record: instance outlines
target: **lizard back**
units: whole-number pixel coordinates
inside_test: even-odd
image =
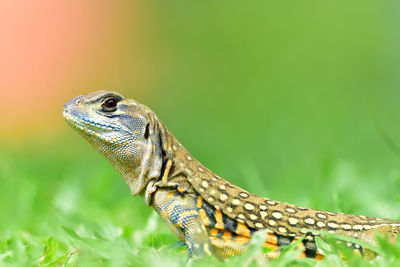
[[[156,210],[179,239],[185,242],[191,257],[213,254],[211,246],[223,257],[244,252],[252,233],[257,230],[266,229],[268,235],[265,246],[275,250],[304,236],[302,251],[302,255],[319,258],[314,238],[320,233],[331,232],[359,239],[372,245],[376,244],[375,233],[382,233],[394,241],[400,230],[400,222],[393,220],[315,210],[281,202],[258,196],[228,182],[199,163],[179,142],[150,108],[131,99],[127,99],[115,92],[100,91],[71,99],[64,107],[64,116],[68,123],[88,140],[113,166],[122,176],[130,187],[132,195],[141,195],[147,204]],[[348,243],[357,250],[365,254],[366,250],[362,249],[356,244]]]

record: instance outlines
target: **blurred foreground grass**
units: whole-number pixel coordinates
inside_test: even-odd
[[[186,249],[175,245],[177,240],[162,222],[160,218],[138,197],[131,197],[128,188],[119,176],[104,159],[78,136],[73,137],[41,139],[32,140],[23,144],[3,144],[1,148],[0,174],[0,265],[21,266],[37,265],[84,266],[103,264],[107,266],[121,266],[125,265],[140,266],[184,266],[187,261]],[[298,195],[298,186],[279,186],[279,182],[268,184],[256,166],[249,163],[237,169],[243,173],[230,181],[243,184],[244,175],[250,175],[249,179],[255,179],[255,183],[248,182],[244,185],[251,191],[259,191],[258,184],[269,187],[262,195],[267,196],[271,191],[275,196],[290,195],[290,203],[303,204],[316,208],[384,216],[399,219],[399,211],[400,173],[391,171],[377,179],[377,174],[360,171],[350,163],[331,159],[330,168],[321,167],[322,174],[335,179],[325,181],[325,185],[310,183],[307,187],[311,190]],[[379,248],[385,256],[370,264],[360,257],[352,257],[348,263],[343,262],[332,245],[321,240],[320,244],[324,252],[328,256],[320,266],[347,266],[366,266],[400,264],[400,245],[395,246],[382,241]],[[260,241],[245,255],[222,263],[212,258],[195,262],[194,265],[246,266],[262,266],[267,264],[261,257]],[[268,263],[268,266],[296,265],[301,266],[308,266],[316,264],[314,260],[296,258],[296,251],[288,249],[278,260]],[[286,184],[291,181],[286,179],[282,183]],[[229,165],[222,159],[222,165]],[[279,198],[282,202],[288,199]]]
[[[191,2],[173,1],[145,5],[148,10],[141,12],[134,1],[127,8],[119,2],[109,8],[117,13],[120,38],[107,38],[115,41],[115,48],[102,50],[94,47],[82,61],[94,62],[97,68],[81,67],[80,61],[71,64],[71,68],[80,74],[76,84],[89,90],[108,88],[119,91],[148,105],[154,110],[184,145],[206,166],[228,180],[254,193],[274,199],[317,209],[400,219],[400,158],[388,148],[373,123],[374,116],[396,144],[400,144],[399,73],[399,1],[310,1],[274,2],[212,1]],[[139,197],[133,198],[124,182],[105,160],[80,137],[65,125],[61,134],[42,127],[41,120],[54,113],[53,107],[64,103],[55,103],[54,94],[71,84],[60,80],[57,87],[44,76],[38,85],[29,85],[26,92],[18,92],[15,110],[26,108],[30,113],[22,120],[14,120],[26,133],[11,140],[1,134],[0,149],[0,265],[90,265],[177,266],[186,264],[186,250],[169,246],[177,241],[163,223]],[[259,247],[255,245],[251,252],[222,264],[213,259],[202,260],[198,265],[264,265],[259,259]],[[400,248],[383,242],[379,246],[386,258],[371,265],[396,265]],[[316,262],[307,260],[298,261],[293,250],[289,251],[270,265],[308,265]],[[345,265],[333,250],[333,246],[320,241],[321,247],[328,257],[320,266]],[[45,83],[52,88],[39,94],[41,102],[32,101],[31,96],[43,88]],[[145,36],[135,34],[132,27],[142,15],[140,27]],[[363,259],[351,258],[349,265],[368,265]],[[3,115],[13,121],[12,111],[6,110]],[[32,67],[30,60],[22,60],[30,71]],[[149,80],[136,83],[136,76]],[[64,73],[65,79],[70,81],[71,73]],[[101,44],[104,39],[96,39],[92,43]],[[14,87],[3,87],[8,91],[15,91]],[[15,79],[24,79],[24,75],[17,75]],[[36,131],[39,137],[29,137]],[[97,25],[102,33],[103,24]],[[17,19],[25,22],[25,16]],[[27,108],[23,103],[32,103]]]

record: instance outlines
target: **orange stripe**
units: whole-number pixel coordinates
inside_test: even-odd
[[[200,209],[199,212],[200,218],[201,218],[203,222],[206,227],[210,225],[210,222],[208,216],[207,216],[205,211],[204,209]]]
[[[297,257],[301,258],[305,258],[307,257],[305,251],[305,249],[302,243],[301,243],[296,246],[302,250],[297,256]],[[311,257],[317,260],[321,260],[325,257],[324,256],[317,252],[315,256],[316,257]]]
[[[247,244],[250,240],[250,238],[245,236],[239,235],[237,235],[235,239],[235,242],[240,245]]]
[[[302,258],[306,258],[306,256],[305,251],[301,252],[297,255],[297,257]]]
[[[218,229],[224,229],[224,225],[221,211],[217,209],[215,212],[215,217],[216,223],[214,227]]]
[[[203,200],[202,196],[199,196],[197,202],[197,207],[199,210],[202,206],[202,202]]]
[[[271,250],[275,250],[279,249],[279,246],[276,244],[274,244],[266,242],[263,244],[263,247],[273,249]]]
[[[306,250],[305,249],[305,247],[303,243],[301,242],[297,244],[297,248],[298,248],[302,251]],[[293,242],[297,241],[299,239],[295,239]]]
[[[222,234],[222,239],[226,242],[227,242],[231,241],[232,237],[232,233],[229,231],[224,231],[223,236]]]
[[[214,228],[212,230],[211,228],[210,235],[213,236],[217,236],[217,235],[219,231],[218,229]]]
[[[280,254],[280,250],[275,250],[277,249],[270,251],[266,253],[266,257],[269,259],[276,259]]]
[[[250,231],[246,225],[240,222],[238,222],[236,232],[236,234],[248,237],[250,237]]]
[[[278,239],[276,235],[272,233],[268,233],[267,238],[266,236],[266,240],[265,242],[267,243],[278,244]]]

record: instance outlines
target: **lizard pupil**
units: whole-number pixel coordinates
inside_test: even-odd
[[[108,111],[115,111],[117,106],[118,100],[116,98],[112,97],[111,98],[107,98],[103,103],[102,108],[103,106],[103,110]]]

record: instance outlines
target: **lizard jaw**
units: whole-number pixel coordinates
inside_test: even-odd
[[[102,139],[108,142],[112,143],[112,139],[110,139],[99,134],[99,130],[107,132],[116,131],[122,131],[126,132],[126,130],[121,127],[114,125],[106,123],[102,123],[94,121],[95,120],[85,119],[85,118],[72,113],[64,109],[63,112],[63,117],[72,128],[85,135]]]

